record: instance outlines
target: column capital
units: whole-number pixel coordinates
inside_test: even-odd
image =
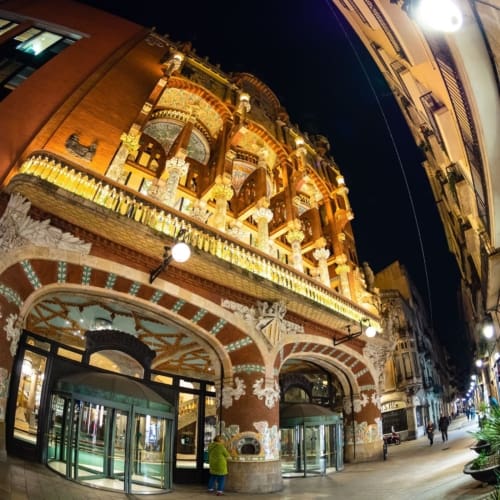
[[[330,251],[326,248],[322,247],[324,248],[318,248],[313,251],[313,256],[316,260],[320,261],[321,260],[327,260],[330,255]]]
[[[136,153],[139,148],[139,142],[140,134],[125,133],[121,133],[120,139],[125,147],[128,151],[130,153]]]
[[[255,209],[253,213],[253,218],[257,221],[264,219],[267,223],[271,221],[273,217],[273,213],[270,209],[263,206],[256,208]]]

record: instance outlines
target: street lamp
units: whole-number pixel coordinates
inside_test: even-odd
[[[351,340],[360,336],[363,332],[363,325],[366,325],[364,333],[368,338],[372,338],[376,335],[377,331],[370,323],[368,318],[362,318],[359,322],[359,331],[351,332],[351,329],[353,325],[349,324],[345,327],[347,330],[347,335],[339,336],[334,336],[333,341],[334,346],[338,345]]]
[[[177,241],[170,247],[165,245],[164,250],[163,259],[161,264],[150,272],[149,284],[152,284],[155,279],[166,269],[172,260],[181,263],[186,262],[190,258],[191,252],[190,247],[185,242]],[[182,228],[178,233],[177,238],[178,239],[186,233],[186,229]]]
[[[403,8],[408,14],[412,18],[423,28],[448,33],[457,31],[462,26],[463,18],[462,12],[453,0],[403,0]],[[392,3],[396,3],[399,0],[391,0]]]

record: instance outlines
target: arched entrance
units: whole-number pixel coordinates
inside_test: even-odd
[[[306,476],[316,474],[325,474],[328,468],[343,469],[343,442],[342,419],[341,415],[321,406],[313,404],[292,403],[284,406],[280,409],[280,418],[282,458],[282,476],[287,477]]]
[[[343,394],[336,378],[324,368],[310,360],[300,359],[288,359],[282,367],[280,375],[280,384],[282,395],[280,410],[281,448],[281,468],[283,477],[304,477],[315,474],[325,474],[327,470],[343,470],[343,440],[342,405]]]
[[[174,407],[152,390],[139,382],[118,375],[93,372],[85,372],[58,379],[50,398],[50,420],[46,452],[48,466],[66,477],[91,486],[122,491],[127,494],[156,493],[171,490],[172,474],[171,469]]]

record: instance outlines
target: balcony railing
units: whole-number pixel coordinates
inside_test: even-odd
[[[320,284],[298,274],[289,268],[248,248],[238,242],[228,239],[204,226],[198,225],[194,222],[180,217],[181,213],[160,203],[155,204],[152,199],[115,182],[108,178],[80,167],[67,164],[55,156],[43,152],[30,156],[22,165],[20,169],[21,174],[34,176],[116,213],[128,217],[174,239],[181,229],[184,229],[182,240],[198,250],[212,255],[222,260],[288,289],[319,304],[352,321],[358,323],[367,317],[367,312]],[[376,319],[369,317],[369,324],[380,332],[382,328]]]

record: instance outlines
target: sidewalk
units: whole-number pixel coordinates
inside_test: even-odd
[[[487,498],[493,487],[483,485],[463,473],[463,465],[477,455],[469,448],[475,440],[469,433],[477,429],[477,421],[467,422],[466,417],[459,417],[452,422],[449,429],[449,441],[442,444],[439,432],[432,447],[424,437],[397,445],[389,446],[387,461],[346,464],[343,472],[334,472],[325,476],[288,479],[284,479],[284,489],[280,492],[262,495],[226,492],[226,496],[238,500],[274,499],[279,500],[326,500],[331,498],[357,500],[477,500]],[[0,500],[145,500],[146,495],[129,495],[99,490],[67,481],[44,466],[9,457],[6,462],[0,462]],[[210,498],[205,485],[174,485],[174,492],[151,496],[156,500],[197,500]]]

